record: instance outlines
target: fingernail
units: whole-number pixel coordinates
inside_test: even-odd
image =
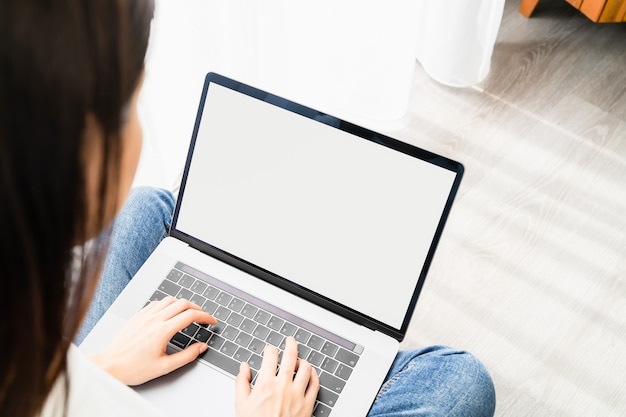
[[[204,352],[208,349],[208,345],[204,343],[199,343],[200,347],[199,345],[199,353],[203,353]]]

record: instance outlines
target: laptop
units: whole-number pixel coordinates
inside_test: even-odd
[[[196,361],[172,373],[134,389],[168,415],[179,415],[181,408],[210,409],[213,415],[234,416],[234,379],[242,360],[250,363],[254,378],[260,365],[262,348],[269,342],[281,349],[288,335],[299,341],[298,354],[316,368],[322,384],[314,412],[315,417],[365,416],[372,405],[404,337],[464,171],[460,163],[220,75],[210,72],[206,77],[169,235],[164,239],[80,346],[87,353],[105,349],[126,321],[149,302],[169,295],[192,300],[219,319],[213,326],[192,324],[173,337],[167,350],[173,352],[192,343],[208,343],[209,349]]]

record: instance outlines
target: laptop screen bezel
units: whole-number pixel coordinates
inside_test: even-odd
[[[465,169],[461,163],[338,118],[210,71],[206,76],[200,101],[174,213],[169,234],[196,249],[223,262],[318,305],[352,321],[386,334],[400,341],[404,338],[441,236]],[[334,301],[320,294],[316,293],[272,272],[262,268],[182,231],[176,228],[178,217],[185,192],[185,188],[208,91],[213,83],[230,89],[286,110],[344,131],[356,136],[433,164],[453,172],[455,177],[430,246],[400,328],[396,328]]]

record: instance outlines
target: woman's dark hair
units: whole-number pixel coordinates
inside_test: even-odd
[[[154,5],[152,0],[0,0],[0,259],[0,278],[4,295],[0,305],[0,416],[33,416],[38,414],[56,380],[66,376],[66,353],[85,311],[101,266],[106,243],[88,251],[82,249],[96,229],[105,229],[115,208],[122,150],[121,131],[125,121],[127,107],[142,75]],[[85,173],[88,163],[85,150],[96,147],[101,157],[97,193],[99,205],[96,213],[91,213]],[[87,119],[94,121],[99,135],[88,135]]]

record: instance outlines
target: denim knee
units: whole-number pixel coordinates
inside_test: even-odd
[[[106,275],[107,269],[113,270],[117,269],[117,273],[123,272],[129,279],[135,274],[147,258],[166,235],[170,225],[175,203],[174,197],[169,191],[151,187],[137,187],[132,189],[130,194],[123,208],[115,220],[111,242],[103,276]]]
[[[175,203],[175,199],[171,192],[163,189],[146,186],[139,186],[131,189],[127,200],[115,221],[115,227],[122,230],[133,229],[137,224],[144,225],[144,228],[158,228],[159,226],[168,227],[174,210]]]
[[[370,412],[370,416],[405,416],[492,417],[495,410],[495,390],[490,376],[483,364],[470,353],[441,346],[432,346],[425,349],[399,352],[395,362]]]
[[[460,417],[469,416],[491,417],[495,414],[496,398],[495,388],[491,376],[483,364],[474,356],[467,352],[460,352],[452,354],[456,361],[464,363],[459,367],[466,369],[465,378],[460,382],[464,384],[466,392],[454,409],[449,413],[449,417],[456,416]]]

